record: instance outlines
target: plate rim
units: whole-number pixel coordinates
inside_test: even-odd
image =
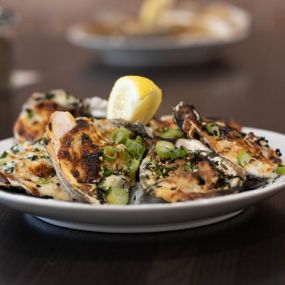
[[[28,205],[33,205],[51,207],[58,209],[66,208],[67,209],[92,211],[117,211],[124,212],[135,211],[140,212],[152,210],[151,211],[173,210],[180,209],[180,210],[192,208],[208,207],[210,206],[214,207],[228,203],[236,202],[257,196],[257,197],[271,193],[272,195],[281,188],[285,186],[285,176],[279,178],[274,182],[262,188],[258,188],[253,190],[216,197],[206,198],[189,201],[170,203],[138,204],[140,205],[105,205],[107,204],[99,205],[90,204],[79,202],[74,202],[62,201],[51,199],[45,199],[38,197],[29,196],[25,194],[10,193],[0,188],[0,203],[3,204],[1,199],[22,203]],[[245,132],[254,131],[269,133],[273,135],[280,135],[285,137],[285,134],[269,130],[247,127],[244,127]],[[8,143],[15,139],[13,137],[0,140],[0,145],[4,142]]]

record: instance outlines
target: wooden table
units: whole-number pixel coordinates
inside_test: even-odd
[[[285,284],[285,191],[230,220],[218,224],[197,229],[157,234],[125,235],[90,233],[62,229],[43,223],[32,217],[0,206],[0,284],[180,284]],[[96,96],[107,97],[114,82],[118,77],[127,74],[135,74],[148,76],[158,83],[164,91],[164,100],[159,114],[167,113],[179,99],[195,104],[201,112],[208,115],[234,118],[245,125],[268,129],[285,133],[285,126],[283,117],[285,101],[284,91],[285,87],[284,72],[285,68],[284,53],[285,49],[284,24],[285,5],[283,1],[234,1],[250,11],[254,17],[253,33],[248,41],[224,51],[222,59],[202,66],[159,69],[125,69],[106,67],[97,64],[93,53],[70,45],[63,38],[64,27],[71,23],[71,15],[75,18],[86,17],[88,9],[104,6],[104,1],[81,1],[73,8],[69,14],[64,5],[68,1],[40,1],[28,1],[12,1],[12,5],[22,16],[22,22],[16,44],[16,67],[27,69],[35,69],[41,72],[42,80],[36,85],[0,96],[0,139],[11,136],[12,125],[23,103],[32,91],[65,88],[79,97]],[[52,8],[56,8],[56,16],[47,22],[52,13]]]

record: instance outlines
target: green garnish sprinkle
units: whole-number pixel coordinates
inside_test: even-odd
[[[17,145],[15,145],[11,147],[11,151],[15,154],[20,152],[19,145],[15,144]]]
[[[134,140],[128,138],[125,144],[126,148],[128,152],[132,157],[137,159],[140,160],[142,159],[144,154],[146,150],[146,147],[143,145],[139,143]]]
[[[45,94],[45,98],[48,100],[50,100],[54,98],[56,96],[52,93],[49,92]]]
[[[119,128],[114,131],[113,130],[112,136],[113,142],[116,144],[125,144],[127,140],[130,137],[131,133],[128,129],[124,128]]]
[[[243,150],[241,150],[238,155],[237,159],[239,164],[243,167],[252,159],[252,155]]]
[[[50,183],[50,180],[46,178],[40,178],[39,181],[39,185],[46,185]]]
[[[279,175],[284,175],[285,173],[285,166],[284,165],[280,165],[276,168],[275,172]]]
[[[8,154],[5,150],[0,157],[0,159],[3,159],[7,157]]]
[[[183,135],[181,131],[177,128],[168,128],[170,129],[166,129],[166,131],[164,131],[161,135],[162,138],[169,139],[174,139],[181,138]]]
[[[156,143],[155,150],[157,154],[160,158],[165,159],[171,158],[172,151],[176,148],[175,147],[173,143],[166,141],[159,141]]]
[[[103,171],[103,176],[106,177],[107,177],[113,174],[112,170],[107,168],[106,167]]]
[[[115,147],[111,146],[105,146],[103,150],[103,155],[106,160],[111,161],[115,161],[118,155],[118,151]]]
[[[27,115],[29,119],[32,119],[34,115],[33,111],[30,109],[26,109]]]
[[[171,159],[176,160],[174,159],[182,158],[188,155],[189,153],[189,152],[186,148],[182,147],[178,148],[177,148],[171,152]]]
[[[125,189],[118,187],[112,187],[109,191],[107,195],[106,194],[106,199],[109,204],[112,204],[125,205],[128,203],[129,197],[128,193]]]
[[[134,159],[133,159],[130,164],[129,167],[129,175],[134,181],[137,172],[139,168],[140,164],[140,160]]]
[[[213,136],[218,138],[219,136],[220,138],[220,132],[219,128],[216,124],[212,123],[209,123],[206,127],[207,130],[209,134]]]

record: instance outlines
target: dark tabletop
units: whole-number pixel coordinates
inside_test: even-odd
[[[44,223],[31,216],[0,206],[0,284],[201,284],[285,284],[285,191],[247,210],[243,214],[221,223],[201,228],[167,233],[126,235],[81,232],[59,228]],[[285,133],[284,117],[285,91],[285,48],[284,25],[285,3],[281,1],[234,1],[252,13],[254,21],[251,37],[246,42],[224,50],[219,59],[202,66],[192,66],[158,69],[127,69],[107,67],[97,63],[93,52],[75,47],[67,43],[63,35],[66,26],[76,20],[81,20],[91,7],[93,10],[103,6],[105,1],[79,1],[67,11],[67,6],[72,1],[41,1],[32,0],[28,1],[12,1],[12,7],[21,15],[18,26],[18,35],[15,45],[15,64],[17,68],[38,70],[43,77],[38,84],[8,93],[0,93],[0,139],[4,138],[12,135],[12,125],[23,103],[33,91],[43,91],[56,88],[64,88],[80,97],[102,96],[107,97],[115,80],[122,75],[131,74],[143,75],[151,78],[164,90],[164,98],[159,114],[166,114],[179,99],[194,104],[202,113],[213,116],[234,118],[244,125],[267,129]],[[129,5],[132,10],[135,5],[131,0],[121,2]]]

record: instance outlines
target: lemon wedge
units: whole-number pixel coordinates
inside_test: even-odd
[[[115,83],[112,90],[108,101],[107,112],[107,119],[123,119],[131,121],[137,121],[141,122],[145,124],[149,122],[152,118],[161,104],[162,96],[162,91],[154,82],[147,78],[139,76],[125,76],[118,79]]]

